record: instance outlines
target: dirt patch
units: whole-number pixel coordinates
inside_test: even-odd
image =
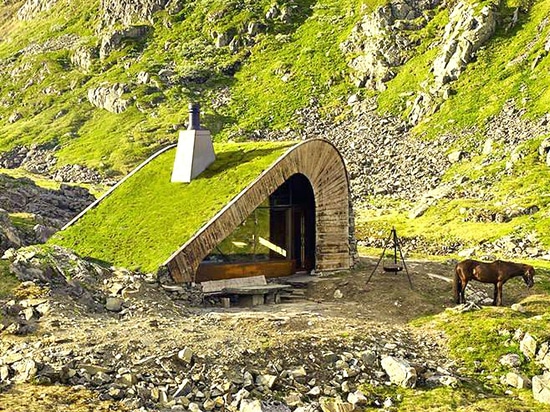
[[[34,360],[39,370],[36,379],[43,382],[61,382],[68,386],[32,386],[10,385],[0,388],[0,404],[11,411],[84,410],[121,410],[142,407],[157,411],[159,404],[188,407],[187,402],[203,403],[216,398],[221,386],[234,393],[246,387],[251,397],[271,398],[296,392],[301,402],[308,404],[324,394],[334,396],[356,390],[360,382],[383,385],[386,379],[377,361],[368,365],[364,352],[371,351],[378,358],[389,355],[407,358],[418,369],[420,380],[442,369],[453,375],[454,365],[447,355],[444,336],[437,331],[418,330],[406,324],[414,318],[440,313],[453,305],[451,279],[455,262],[440,263],[417,261],[407,262],[412,288],[405,272],[394,274],[376,272],[366,284],[377,260],[365,258],[357,270],[329,276],[318,276],[309,286],[302,301],[245,308],[195,308],[171,299],[159,285],[137,281],[131,294],[125,296],[124,310],[118,313],[90,311],[90,306],[69,295],[50,292],[51,311],[39,320],[37,332],[23,337],[3,334],[0,343],[0,353],[11,353]],[[519,301],[529,293],[519,279],[513,279],[504,286],[504,300],[507,305]],[[492,285],[472,284],[466,298],[492,297]],[[267,389],[257,383],[258,376],[277,375],[277,385]],[[184,399],[176,395],[179,388],[188,379],[194,391]],[[192,361],[184,362],[178,354],[185,347],[192,353]],[[39,371],[45,364],[53,371],[45,379]],[[124,376],[132,382],[137,379],[138,384],[123,385],[119,382]],[[59,395],[70,386],[71,396]],[[302,371],[307,375],[303,378],[293,378]],[[253,376],[253,382],[246,384],[247,376]]]

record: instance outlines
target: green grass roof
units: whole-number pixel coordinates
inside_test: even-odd
[[[70,227],[58,233],[48,242],[73,249],[82,256],[101,260],[114,265],[147,272],[154,271],[208,221],[267,168],[290,147],[291,143],[234,143],[214,144],[217,159],[209,168],[190,183],[170,183],[176,149],[163,153],[126,181],[111,194]]]

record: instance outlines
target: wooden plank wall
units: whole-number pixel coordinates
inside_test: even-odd
[[[338,151],[330,142],[320,139],[310,139],[291,148],[234,199],[165,262],[174,280],[178,282],[186,282],[195,281],[196,271],[202,260],[272,193],[294,174],[300,173],[307,177],[312,186],[315,198],[316,212],[316,270],[321,271],[351,268],[352,262],[352,252],[350,248],[350,237],[349,184],[344,162]]]

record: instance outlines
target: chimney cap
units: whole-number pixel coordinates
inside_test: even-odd
[[[188,130],[199,130],[201,129],[200,124],[200,107],[199,103],[194,102],[190,102],[188,106],[189,112],[189,119]]]

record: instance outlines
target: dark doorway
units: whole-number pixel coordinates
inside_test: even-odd
[[[273,244],[280,245],[287,251],[286,259],[295,260],[297,270],[312,270],[315,266],[315,203],[313,190],[308,179],[303,174],[295,174],[276,190],[270,197],[270,240]],[[274,259],[282,258],[281,255],[272,251],[270,257]]]

